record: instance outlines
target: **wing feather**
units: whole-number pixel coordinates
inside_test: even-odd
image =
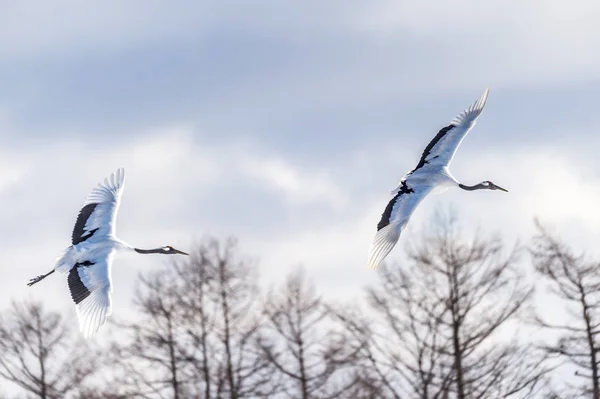
[[[434,186],[422,184],[411,184],[410,180],[403,180],[396,193],[387,205],[377,226],[377,232],[374,238],[370,251],[368,259],[368,266],[373,269],[377,267],[391,251],[398,241],[402,231],[408,222],[413,212],[423,199],[430,193]]]
[[[111,235],[115,235],[116,218],[125,181],[125,171],[121,167],[90,192],[77,218],[72,235],[72,244],[76,245],[84,241],[89,241],[102,240]]]
[[[68,282],[72,297],[76,305],[76,310],[80,326],[80,330],[86,339],[92,336],[106,320],[108,316],[112,313],[111,296],[112,288],[111,288],[110,265],[112,261],[112,253],[109,253],[100,260],[96,256],[96,263],[89,261],[79,262],[75,264],[69,273]]]
[[[90,338],[93,334],[97,332],[100,326],[104,324],[107,318],[110,307],[110,294],[105,290],[100,289],[93,292],[82,304],[76,307],[80,325],[80,330],[86,339]]]
[[[475,125],[477,119],[483,110],[487,100],[489,89],[486,89],[481,97],[469,107],[454,118],[449,125],[442,128],[425,149],[418,164],[411,173],[427,166],[428,164],[442,166],[448,166],[452,160],[457,149],[467,134]]]
[[[392,223],[377,231],[369,254],[368,263],[369,268],[375,269],[391,251],[398,241],[400,236],[401,228],[397,223]]]

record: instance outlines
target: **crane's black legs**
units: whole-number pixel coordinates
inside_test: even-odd
[[[37,276],[31,279],[30,280],[27,284],[28,286],[32,286],[32,285],[37,283],[45,278],[51,274],[54,273],[55,270],[54,269],[44,275]]]

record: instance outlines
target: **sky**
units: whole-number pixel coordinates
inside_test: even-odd
[[[443,126],[490,88],[486,109],[452,161],[452,174],[467,185],[489,180],[508,189],[510,193],[452,190],[426,199],[417,210],[389,260],[401,259],[406,238],[419,233],[438,209],[454,208],[467,234],[480,228],[500,234],[509,242],[527,243],[534,232],[534,216],[578,249],[592,251],[600,238],[600,170],[595,149],[600,142],[600,113],[596,111],[600,80],[600,27],[597,22],[600,3],[592,1],[518,0],[478,2],[469,0],[439,1],[344,0],[288,2],[274,1],[126,1],[25,0],[20,2],[0,1],[0,223],[0,307],[14,300],[35,299],[76,318],[64,278],[56,275],[29,289],[25,284],[31,277],[51,270],[55,259],[68,244],[77,213],[91,189],[120,166],[126,168],[127,178],[118,218],[118,237],[136,246],[151,248],[169,244],[186,251],[205,236],[238,237],[241,252],[257,262],[263,286],[279,283],[292,270],[301,264],[323,294],[334,300],[357,297],[366,284],[377,282],[377,273],[366,266],[367,254],[381,214],[400,178],[416,165],[425,146]],[[136,275],[166,265],[167,257],[129,254],[118,257],[113,266],[114,314],[129,310]]]

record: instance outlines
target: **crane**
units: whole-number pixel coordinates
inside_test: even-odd
[[[72,234],[72,244],[57,259],[54,269],[45,274],[32,278],[27,285],[31,286],[41,281],[56,271],[68,274],[67,280],[72,299],[75,303],[80,329],[85,338],[91,337],[112,313],[111,295],[112,291],[111,280],[111,271],[113,259],[117,252],[129,251],[141,254],[189,255],[184,252],[176,249],[169,245],[153,249],[142,249],[136,248],[117,238],[115,234],[116,219],[125,180],[125,172],[122,168],[117,170],[91,191],[78,215]]]
[[[368,267],[375,269],[391,251],[398,241],[413,212],[425,197],[433,191],[439,192],[451,187],[457,187],[467,191],[484,190],[492,190],[509,191],[487,180],[472,186],[464,185],[452,176],[448,168],[460,144],[468,133],[474,126],[486,103],[489,91],[487,88],[478,100],[452,120],[449,125],[442,128],[426,147],[416,167],[402,178],[396,188],[391,193],[392,197],[381,216],[368,258]]]

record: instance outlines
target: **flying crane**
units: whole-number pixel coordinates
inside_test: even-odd
[[[115,234],[116,219],[125,180],[125,171],[121,168],[92,190],[78,216],[72,234],[72,244],[58,258],[54,268],[49,273],[32,278],[27,285],[31,287],[56,271],[68,274],[67,280],[72,299],[75,303],[81,331],[86,339],[94,334],[112,312],[111,295],[112,291],[111,280],[111,269],[114,256],[118,252],[129,251],[141,254],[189,255],[184,252],[176,249],[169,245],[153,249],[142,249],[136,248],[117,238]]]
[[[387,205],[377,226],[377,231],[369,253],[368,264],[370,268],[376,268],[391,251],[398,241],[413,212],[423,199],[435,189],[445,189],[449,187],[458,187],[467,191],[473,191],[482,189],[508,191],[487,180],[472,186],[464,185],[454,178],[448,169],[457,149],[467,134],[474,126],[486,103],[489,89],[486,89],[481,98],[453,119],[448,126],[442,128],[425,149],[416,167],[401,179],[396,189],[391,192],[392,198]]]

